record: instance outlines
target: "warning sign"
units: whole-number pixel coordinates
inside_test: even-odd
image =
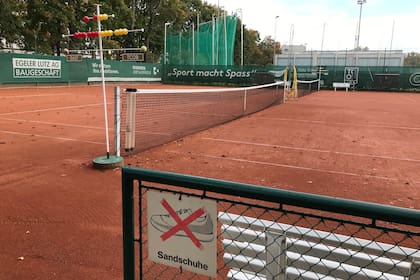
[[[152,261],[183,269],[213,277],[216,277],[216,245],[217,237],[216,202],[197,198],[186,197],[174,194],[165,194],[152,191],[148,193],[147,203],[149,250],[149,256]]]

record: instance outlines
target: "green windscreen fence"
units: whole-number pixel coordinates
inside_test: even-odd
[[[166,38],[166,56],[165,60],[166,64],[179,65],[233,65],[235,35],[236,31],[237,18],[232,16],[214,18],[212,21],[199,24],[198,26],[187,31],[175,33],[170,31]]]
[[[359,90],[388,91],[420,92],[420,67],[412,66],[392,67],[370,66],[324,66],[320,67],[314,66],[296,66],[299,80],[310,80],[317,79],[320,71],[321,71],[321,84],[323,89],[332,89],[335,82],[344,83],[342,82],[349,83],[352,89]]]
[[[322,77],[325,86],[330,87],[335,82],[347,82],[351,84],[352,88],[359,90],[399,91],[420,91],[420,67],[370,67],[366,66],[362,67],[356,67],[352,66],[350,67],[326,67]]]
[[[0,53],[0,85],[5,84],[46,83],[74,83],[97,82],[101,82],[101,75],[100,60],[92,58],[83,58],[77,61],[67,61],[66,56],[51,56],[35,54]],[[104,76],[106,81],[123,82],[157,82],[161,81],[161,64],[154,64],[130,61],[104,60]]]

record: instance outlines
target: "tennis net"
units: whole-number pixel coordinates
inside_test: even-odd
[[[178,139],[182,137],[256,112],[282,102],[283,98],[283,81],[271,84],[240,88],[204,89],[164,90],[126,89],[121,94],[120,132],[121,152],[126,154],[139,152]]]
[[[297,80],[297,86],[298,92],[297,97],[301,97],[307,95],[319,90],[318,89],[319,79],[314,80],[306,81],[301,80]]]

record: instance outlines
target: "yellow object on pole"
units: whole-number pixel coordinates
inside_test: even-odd
[[[286,67],[284,71],[284,82],[286,82],[288,77],[288,67]]]
[[[296,66],[294,66],[293,69],[293,77],[292,94],[292,98],[297,98],[298,96],[297,79],[297,73]]]
[[[108,20],[108,16],[109,18],[108,14],[100,14],[99,16],[99,20],[102,21]]]

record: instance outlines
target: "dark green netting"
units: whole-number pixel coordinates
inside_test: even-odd
[[[216,18],[212,21],[199,24],[198,28],[188,30],[188,31],[176,33],[168,33],[166,40],[166,63],[174,65],[233,65],[235,33],[236,31],[237,18],[232,16]]]

